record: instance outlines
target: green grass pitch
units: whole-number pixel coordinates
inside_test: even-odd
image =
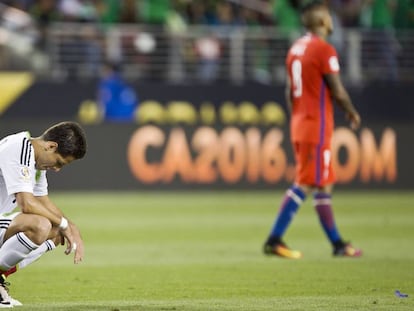
[[[72,264],[72,256],[64,256],[62,246],[30,266],[10,276],[10,294],[25,304],[17,310],[45,311],[52,310],[105,310],[109,311],[136,310],[327,310],[414,310],[414,194],[409,192],[374,191],[366,192],[336,192],[334,196],[336,219],[342,235],[364,250],[364,255],[361,259],[332,258],[330,247],[320,227],[310,199],[302,206],[286,236],[289,246],[303,251],[304,259],[294,261],[262,255],[262,244],[272,224],[281,200],[282,192],[246,191],[242,192],[152,192],[52,193],[51,197],[81,229],[86,245],[85,261],[79,265]],[[408,294],[409,298],[399,298],[394,295],[395,289]]]

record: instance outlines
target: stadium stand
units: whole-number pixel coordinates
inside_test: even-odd
[[[283,63],[287,47],[302,31],[298,23],[298,8],[305,0],[266,1],[262,0],[237,1],[233,0],[191,1],[134,0],[130,1],[28,0],[8,0],[0,5],[0,70],[31,70],[41,79],[95,79],[99,74],[99,65],[106,60],[121,62],[125,69],[125,78],[133,80],[145,80],[187,84],[198,83],[212,83],[226,81],[238,84],[249,82],[268,84],[278,84],[284,81]],[[412,81],[414,69],[414,36],[413,5],[408,1],[384,1],[334,0],[329,2],[334,13],[336,30],[335,35],[331,38],[341,55],[345,83],[366,84],[374,81]]]

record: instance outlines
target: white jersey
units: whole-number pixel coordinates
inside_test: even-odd
[[[7,213],[13,211],[17,206],[15,194],[21,192],[27,192],[31,193],[35,196],[43,196],[48,194],[47,185],[46,170],[36,170],[35,165],[35,160],[34,149],[30,141],[30,136],[29,132],[21,132],[16,134],[10,135],[0,140],[0,213]]]

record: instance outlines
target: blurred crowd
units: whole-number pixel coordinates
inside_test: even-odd
[[[171,0],[32,0],[2,0],[4,4],[26,11],[42,26],[56,21],[96,22],[105,24],[118,23],[139,23],[144,24],[167,25],[179,28],[181,24],[228,25],[275,25],[286,31],[300,29],[299,7],[310,0]],[[414,0],[326,0],[327,4],[331,7],[338,24],[344,27],[365,27],[382,28],[386,27],[407,28],[414,28]]]
[[[163,67],[157,66],[163,58],[169,57],[168,62],[175,64],[167,74],[173,81],[183,81],[186,77],[183,63],[197,62],[196,78],[203,82],[215,81],[224,67],[220,65],[220,61],[225,58],[226,49],[225,42],[215,30],[198,36],[190,45],[180,40],[180,33],[185,33],[192,25],[219,26],[222,32],[244,26],[254,30],[266,25],[280,34],[287,44],[297,37],[302,31],[300,20],[300,7],[312,0],[60,0],[0,0],[0,26],[10,29],[17,28],[23,30],[24,35],[18,40],[18,32],[8,44],[13,51],[10,58],[3,55],[1,47],[7,37],[0,34],[0,68],[4,68],[17,56],[16,50],[29,55],[27,46],[33,46],[44,54],[37,57],[22,57],[11,67],[16,68],[29,61],[31,67],[46,68],[41,70],[48,72],[48,60],[42,61],[47,53],[47,42],[49,26],[56,22],[73,22],[84,26],[78,30],[78,40],[62,39],[60,61],[65,65],[70,77],[72,71],[79,70],[70,51],[83,51],[82,57],[76,55],[85,73],[96,77],[101,63],[106,59],[116,62],[142,64],[141,71],[152,77],[158,77],[166,71]],[[387,69],[385,79],[394,81],[398,80],[398,56],[405,47],[398,42],[398,33],[403,33],[405,29],[414,29],[414,0],[325,0],[331,9],[336,31],[330,39],[340,54],[345,54],[347,42],[344,37],[345,30],[352,28],[367,29],[363,36],[375,45],[373,56],[366,57],[370,62],[372,58],[381,59],[381,65]],[[248,42],[246,55],[252,67],[251,73],[255,80],[267,84],[275,74],[272,70],[275,60],[271,53],[277,49],[267,40],[256,40]],[[121,44],[125,50],[119,55],[104,55],[109,50],[103,48],[104,40],[99,36],[114,25],[131,25],[160,26],[168,33],[177,34],[172,41],[160,36],[160,32],[148,33],[135,33],[131,36],[124,34]],[[374,31],[375,35],[371,36],[370,31]],[[10,27],[14,23],[18,26]]]
[[[247,73],[248,79],[265,84],[284,80],[283,59],[275,59],[275,52],[285,50],[289,45],[303,30],[300,21],[300,8],[310,0],[4,0],[0,0],[0,69],[34,68],[38,72],[48,74],[58,67],[58,77],[100,77],[97,100],[106,119],[131,120],[139,103],[138,96],[123,78],[128,77],[153,80],[166,79],[175,83],[193,82],[212,83],[229,76],[224,62],[232,57],[229,49],[238,49],[225,40],[234,37],[231,31],[240,27],[246,27],[256,33],[262,33],[262,25],[279,34],[277,41],[265,36],[246,40],[243,54],[244,70],[231,78],[236,80]],[[405,46],[399,35],[405,33],[405,29],[414,29],[414,0],[324,0],[331,10],[336,30],[331,39],[345,64],[351,57],[346,58],[348,41],[345,37],[346,29],[360,28],[361,45],[366,45],[355,54],[361,58],[361,65],[370,70],[364,73],[386,81],[399,81],[404,64],[400,61],[412,51],[411,45]],[[108,48],[113,42],[102,34],[110,33],[111,25],[149,25],[151,30],[125,27],[119,42],[120,50]],[[71,22],[81,26],[72,26],[72,32],[66,34],[67,24],[52,28],[61,31],[54,56],[50,56],[50,25],[56,22]],[[207,31],[181,37],[183,33],[207,27],[189,27],[194,26],[222,26]],[[111,67],[111,63],[125,65],[126,71],[103,70]],[[97,107],[87,102],[83,110],[99,115]],[[362,75],[350,71],[355,82],[359,83]],[[11,29],[14,36],[2,35],[2,28]],[[60,62],[56,68],[52,66],[51,58]],[[165,31],[153,31],[154,26],[161,26]],[[134,29],[126,34],[125,29]],[[362,50],[369,54],[358,54]],[[13,32],[14,28],[23,31]],[[224,35],[218,31],[229,32]],[[167,68],[162,64],[170,64]]]

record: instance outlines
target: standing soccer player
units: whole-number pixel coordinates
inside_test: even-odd
[[[294,184],[287,190],[278,215],[267,240],[264,245],[264,253],[294,259],[302,258],[302,252],[289,249],[282,239],[297,210],[309,194],[313,191],[314,205],[322,226],[333,248],[333,255],[340,256],[359,257],[362,252],[343,240],[335,224],[332,208],[331,197],[332,190],[335,179],[333,170],[331,154],[331,142],[334,126],[334,113],[333,100],[343,109],[353,129],[359,128],[361,119],[341,81],[339,73],[340,69],[337,54],[333,46],[325,40],[333,31],[332,19],[327,5],[315,0],[304,7],[302,13],[302,21],[308,32],[294,43],[287,54],[286,63],[287,73],[286,98],[291,115],[290,129],[296,164],[296,175]]]
[[[79,230],[48,197],[46,170],[58,171],[64,166],[77,159],[83,158],[86,152],[86,139],[83,130],[76,122],[61,122],[49,128],[39,137],[32,138],[27,131],[10,135],[0,140],[0,308],[7,308],[22,304],[9,296],[7,286],[6,277],[17,270],[17,268],[23,268],[37,259],[47,251],[54,249],[59,244],[67,243],[66,254],[74,252],[74,263],[78,263],[82,260],[84,253],[83,242]],[[17,206],[21,210],[17,212],[13,212]]]

